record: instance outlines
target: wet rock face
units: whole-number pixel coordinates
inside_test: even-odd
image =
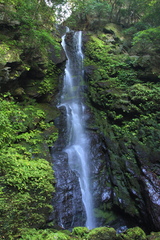
[[[160,195],[159,191],[160,187],[160,182],[157,173],[158,169],[153,171],[153,165],[148,166],[150,157],[149,151],[141,146],[137,145],[132,145],[125,147],[122,142],[119,144],[115,143],[112,139],[102,137],[102,135],[92,131],[90,133],[92,146],[91,150],[92,154],[92,175],[94,176],[92,180],[95,204],[95,208],[101,210],[101,213],[110,213],[106,218],[101,214],[97,219],[99,222],[99,227],[106,223],[111,226],[114,226],[117,230],[123,226],[132,227],[138,224],[149,230],[159,230],[160,217]],[[134,158],[124,158],[124,154],[131,155],[131,151]]]
[[[91,140],[91,161],[92,183],[93,192],[94,200],[95,207],[99,207],[103,202],[106,202],[110,200],[111,198],[111,194],[110,181],[107,167],[109,163],[108,153],[105,145],[103,142],[103,140],[100,135],[95,132],[91,132],[89,133]]]
[[[143,174],[142,179],[142,186],[144,186],[143,196],[147,207],[148,212],[154,227],[157,232],[160,228],[159,226],[160,222],[160,180],[157,175],[144,167],[142,170]]]
[[[55,121],[56,126],[59,130],[59,137],[57,141],[52,149],[53,167],[55,173],[56,183],[55,187],[56,191],[53,197],[53,203],[54,211],[51,218],[55,220],[58,225],[62,227],[67,229],[72,228],[76,226],[84,226],[86,219],[84,207],[82,200],[82,198],[79,181],[77,176],[70,168],[68,162],[68,158],[67,154],[62,151],[66,147],[68,140],[67,129],[66,112],[64,107],[60,107],[61,114]]]
[[[160,186],[158,164],[156,170],[154,165],[151,161],[150,151],[145,147],[138,144],[132,144],[125,147],[125,143],[118,143],[109,138],[105,138],[100,134],[91,131],[92,152],[93,156],[92,163],[92,170],[94,178],[92,179],[93,183],[93,188],[95,203],[95,207],[104,213],[107,212],[111,214],[111,218],[106,215],[106,219],[100,215],[99,220],[100,226],[102,223],[111,225],[117,229],[123,226],[131,227],[138,224],[149,230],[159,231],[160,215],[160,191],[159,193]],[[156,154],[155,152],[152,157],[157,163],[158,159],[155,160]]]
[[[82,200],[81,192],[77,175],[71,170],[68,164],[68,158],[67,154],[63,152],[68,140],[67,132],[66,119],[66,112],[64,107],[61,107],[61,116],[57,119],[56,119],[55,123],[59,130],[59,138],[56,143],[52,149],[53,155],[53,167],[55,172],[56,182],[56,192],[53,199],[54,213],[54,218],[57,222],[57,224],[65,228],[70,228],[76,226],[84,226],[86,219],[84,208]],[[101,135],[96,132],[96,129],[92,129],[86,128],[86,133],[90,139],[90,165],[90,177],[91,191],[93,192],[94,208],[100,208],[100,206],[107,202],[111,202],[112,196],[112,191],[110,185],[110,181],[109,176],[107,173],[107,166],[109,162],[107,150],[104,139]],[[97,216],[97,226],[100,226],[104,224],[104,220],[101,216]],[[86,121],[92,120],[90,115],[89,117],[89,109],[86,109]]]
[[[160,182],[159,178],[160,174],[159,163],[159,158],[156,157],[159,153],[158,151],[150,153],[148,150],[141,147],[138,144],[134,146],[135,150],[135,151],[137,162],[141,170],[141,174],[139,179],[139,183],[141,187],[141,193],[142,197],[143,197],[147,215],[148,215],[147,220],[143,220],[147,223],[150,222],[150,227],[157,231],[160,229]]]
[[[85,222],[85,217],[84,208],[82,202],[81,192],[80,190],[79,181],[76,175],[73,171],[71,171],[68,165],[68,159],[66,154],[61,152],[57,153],[54,151],[53,157],[53,161],[56,180],[56,193],[53,199],[54,213],[54,219],[56,219],[56,223],[60,226],[64,228],[71,228],[75,226],[84,226]]]
[[[65,61],[66,60],[66,56],[64,50],[61,48],[60,52],[57,53],[55,49],[53,48],[55,47],[51,47],[50,50],[51,53],[50,58],[56,65],[61,63]]]

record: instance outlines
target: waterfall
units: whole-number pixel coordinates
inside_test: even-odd
[[[67,131],[67,135],[68,137],[66,146],[63,150],[68,156],[68,160],[69,168],[75,173],[79,180],[80,189],[83,203],[86,214],[86,226],[90,229],[95,228],[95,220],[93,210],[93,203],[91,187],[90,158],[90,140],[86,131],[85,130],[85,117],[85,106],[83,102],[83,94],[81,90],[81,85],[83,81],[83,77],[84,73],[83,68],[83,63],[82,40],[82,31],[76,32],[69,32],[65,34],[62,38],[62,46],[66,54],[67,58],[64,77],[63,82],[63,88],[61,97],[59,107],[64,107],[66,111]],[[77,208],[76,207],[73,200],[73,208]],[[67,42],[65,38],[69,38]]]

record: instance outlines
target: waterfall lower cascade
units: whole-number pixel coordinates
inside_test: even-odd
[[[67,135],[68,139],[67,144],[63,151],[68,154],[68,160],[69,168],[75,173],[78,178],[81,191],[81,196],[86,215],[86,226],[90,229],[95,228],[95,220],[93,210],[93,202],[91,188],[90,177],[90,140],[85,131],[85,106],[83,102],[83,93],[81,93],[81,85],[83,82],[83,64],[82,41],[82,31],[76,32],[69,32],[65,34],[62,38],[62,47],[63,47],[67,57],[64,79],[63,80],[63,88],[60,102],[59,107],[64,107],[66,111],[67,131]],[[69,41],[66,41],[66,37],[70,37]],[[72,207],[75,208],[73,200]]]

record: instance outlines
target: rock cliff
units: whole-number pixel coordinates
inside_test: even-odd
[[[99,185],[102,184],[104,191],[99,193],[99,198],[97,193],[97,187],[95,191],[97,202],[101,202],[99,207],[97,203],[97,217],[104,218],[106,223],[115,226],[122,221],[125,224],[132,226],[138,223],[141,226],[149,230],[160,230],[160,194],[160,184],[159,180],[160,172],[159,166],[160,162],[159,153],[160,153],[159,142],[160,131],[159,120],[160,89],[159,78],[159,61],[155,60],[159,58],[158,51],[156,56],[144,52],[132,45],[127,35],[115,24],[108,24],[102,31],[95,34],[86,32],[84,36],[85,68],[85,76],[88,87],[88,104],[93,119],[89,123],[92,134],[98,135],[101,140],[97,140],[93,145],[97,146],[102,142],[103,149],[98,157],[101,161],[101,167],[98,171]]]

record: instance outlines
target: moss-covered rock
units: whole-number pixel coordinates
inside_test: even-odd
[[[116,233],[115,229],[106,227],[98,227],[100,228],[96,228],[90,231],[87,237],[87,240],[98,240],[96,239],[103,240],[116,240]]]
[[[21,61],[20,56],[22,52],[22,50],[17,48],[14,47],[16,46],[12,46],[5,43],[1,43],[0,46],[0,64],[2,64],[4,65],[8,62],[17,62]]]
[[[120,236],[123,238],[121,239],[128,240],[146,240],[147,238],[145,233],[142,229],[138,227],[136,227],[128,229],[125,233],[120,234]]]
[[[152,229],[154,225],[159,231],[158,220],[158,210],[160,206],[156,201],[156,206],[149,192],[154,192],[152,185],[157,185],[157,178],[159,174],[159,160],[157,156],[159,149],[158,139],[160,134],[159,117],[159,109],[160,97],[159,99],[160,85],[158,79],[159,74],[158,71],[151,71],[156,68],[151,56],[129,52],[129,49],[123,49],[122,45],[126,40],[123,34],[124,39],[116,37],[120,40],[115,40],[115,30],[108,27],[103,32],[96,35],[90,33],[85,44],[85,51],[86,77],[88,81],[89,97],[88,104],[94,116],[95,122],[91,124],[98,129],[97,131],[105,137],[105,142],[109,160],[107,160],[108,166],[105,177],[111,179],[111,188],[114,194],[102,205],[105,206],[102,210],[106,209],[115,212],[115,206],[123,212],[130,215],[132,219],[136,218]],[[147,191],[148,177],[152,179]],[[147,169],[145,172],[146,168],[151,170],[150,177]],[[108,41],[111,36],[115,41]],[[157,187],[154,195],[158,196]]]

